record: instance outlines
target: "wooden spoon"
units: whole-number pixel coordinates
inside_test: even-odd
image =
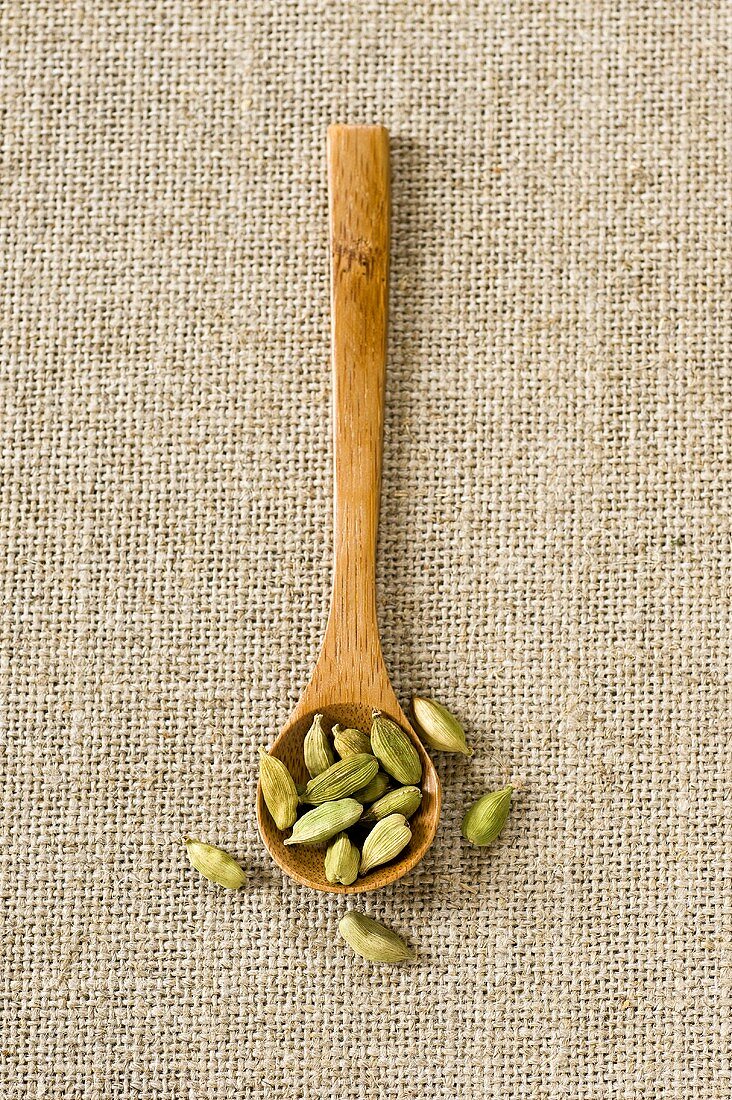
[[[388,292],[390,195],[389,188],[389,136],[384,127],[334,125],[328,129],[328,164],[330,207],[332,362],[334,405],[334,571],[330,612],[322,645],[312,676],[290,718],[269,752],[284,762],[298,785],[307,781],[302,742],[315,713],[323,712],[328,720],[369,732],[374,708],[383,712],[403,728],[417,748],[423,767],[421,806],[410,822],[413,834],[410,844],[394,862],[375,869],[351,886],[332,885],[325,877],[322,848],[283,845],[286,836],[276,828],[258,787],[257,812],[261,837],[274,860],[292,879],[316,889],[338,893],[355,893],[377,889],[400,878],[420,861],[434,838],[439,819],[441,800],[440,784],[431,761],[399,705],[384,664],[378,630],[375,591],[375,566],[381,473]]]

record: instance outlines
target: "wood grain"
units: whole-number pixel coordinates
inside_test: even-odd
[[[389,139],[384,127],[331,126],[328,132],[328,169],[330,206],[331,294],[334,449],[334,571],[330,613],[318,664],[301,705],[310,706],[309,693],[332,699],[334,689],[346,701],[371,697],[394,704],[381,650],[376,616],[375,573],[381,474],[388,296],[390,221]]]
[[[298,782],[305,778],[301,744],[315,712],[323,711],[327,718],[368,731],[373,708],[382,710],[402,726],[418,748],[423,768],[423,803],[412,820],[413,841],[394,863],[378,868],[349,887],[331,885],[324,877],[322,852],[301,846],[286,847],[258,792],[258,818],[263,839],[276,862],[294,879],[319,889],[342,893],[375,889],[397,879],[417,863],[432,842],[440,815],[440,787],[433,765],[407,719],[390,684],[379,640],[375,590],[376,556],[381,478],[388,298],[390,227],[389,137],[383,126],[333,126],[328,129],[328,164],[330,228],[334,465],[334,565],[330,612],[319,656],[311,677],[289,721],[270,751],[285,761]]]

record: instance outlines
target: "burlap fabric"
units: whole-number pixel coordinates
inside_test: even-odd
[[[730,363],[730,5],[726,2],[406,2],[8,2],[4,7],[2,474],[2,705],[3,1097],[102,1100],[581,1098],[727,1098],[730,917],[730,548],[732,367]],[[254,811],[256,747],[278,731],[305,681],[324,627],[331,564],[325,125],[331,120],[384,122],[393,132],[392,318],[379,579],[384,650],[398,692],[429,691],[461,715],[477,750],[472,761],[439,757],[446,802],[436,845],[415,874],[361,904],[405,935],[420,953],[413,969],[375,969],[351,956],[335,932],[346,903],[285,881],[258,841]],[[508,774],[526,781],[503,836],[490,851],[471,850],[458,836],[462,808]],[[190,871],[179,837],[188,832],[229,848],[251,868],[251,886],[233,896]]]

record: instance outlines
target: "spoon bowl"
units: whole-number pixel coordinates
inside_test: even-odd
[[[413,741],[422,763],[422,803],[411,819],[412,840],[393,862],[378,867],[348,887],[327,882],[323,861],[325,846],[284,845],[285,834],[279,832],[265,805],[260,782],[257,798],[258,824],[264,843],[276,863],[293,879],[312,888],[337,893],[356,893],[379,888],[400,878],[417,864],[431,844],[439,821],[441,798],[439,781],[431,760],[407,720],[392,689],[382,656],[376,612],[375,570],[382,455],[389,261],[389,138],[383,126],[334,126],[328,130],[328,166],[330,205],[331,299],[334,451],[334,566],[330,613],[315,670],[288,722],[269,751],[284,762],[298,785],[307,781],[302,745],[315,713],[322,712],[327,720],[369,732],[373,709],[394,720]]]
[[[415,867],[432,843],[440,813],[440,788],[434,768],[422,744],[408,725],[400,711],[398,715],[383,713],[398,723],[410,737],[418,751],[423,769],[421,785],[423,802],[409,821],[412,837],[410,843],[394,862],[376,868],[349,886],[331,883],[325,878],[324,861],[325,844],[314,846],[302,845],[284,846],[287,834],[279,831],[264,802],[260,785],[257,800],[257,812],[260,831],[264,842],[273,859],[287,875],[302,884],[319,890],[345,894],[375,890],[396,880]],[[314,715],[314,711],[293,719],[282,731],[269,751],[285,764],[298,785],[306,783],[309,777],[304,764],[303,741]],[[328,706],[326,716],[330,721],[369,732],[372,709],[365,704],[336,704]]]

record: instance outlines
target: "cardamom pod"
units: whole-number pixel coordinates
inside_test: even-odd
[[[378,762],[373,756],[366,754],[359,754],[339,761],[311,780],[307,785],[302,798],[303,802],[318,805],[328,801],[345,798],[368,784],[378,772]]]
[[[373,718],[370,736],[373,754],[377,757],[383,768],[400,783],[410,785],[418,784],[422,776],[422,768],[420,759],[416,749],[409,738],[398,725],[375,710]]]
[[[468,841],[478,846],[484,846],[489,844],[497,838],[505,823],[508,815],[513,787],[509,785],[503,789],[485,794],[474,803],[465,813],[462,823],[462,834]]]
[[[364,914],[349,910],[339,922],[338,928],[341,935],[357,954],[370,961],[377,963],[397,963],[414,960],[414,953],[398,935]]]
[[[358,849],[353,843],[346,832],[341,832],[330,841],[325,856],[325,872],[326,878],[329,882],[350,885],[357,879],[360,862],[360,854]]]
[[[395,858],[409,842],[412,834],[404,816],[400,814],[394,813],[378,821],[365,839],[362,850],[359,874],[363,876],[372,869]]]
[[[305,765],[310,776],[314,777],[322,773],[335,763],[335,756],[331,748],[328,737],[322,725],[323,715],[319,713],[315,715],[312,723],[305,737],[303,746]]]
[[[458,721],[445,707],[431,699],[415,696],[412,701],[412,708],[418,730],[426,744],[431,748],[438,751],[461,753],[471,757],[473,750],[467,744],[463,727]]]
[[[292,776],[282,761],[260,749],[260,780],[265,803],[278,829],[285,830],[294,824],[297,814],[299,800],[297,790]]]
[[[236,890],[247,882],[247,875],[234,858],[223,850],[190,837],[184,837],[189,859],[193,867],[209,880],[221,886]]]
[[[361,754],[371,754],[371,747],[369,737],[357,729],[353,728],[345,728],[336,723],[333,727],[334,743],[336,751],[341,758]]]
[[[365,805],[367,805],[379,799],[385,794],[389,787],[390,781],[389,777],[382,771],[378,771],[369,784],[353,794],[353,798]]]
[[[415,813],[421,802],[422,794],[419,788],[415,786],[403,786],[387,793],[371,805],[368,811],[364,813],[362,820],[364,824],[378,821],[394,813],[401,814],[407,819]]]
[[[307,812],[296,821],[291,836],[284,841],[284,845],[305,844],[316,844],[330,839],[338,833],[350,827],[360,818],[363,810],[361,804],[350,798],[345,798],[325,803]]]

